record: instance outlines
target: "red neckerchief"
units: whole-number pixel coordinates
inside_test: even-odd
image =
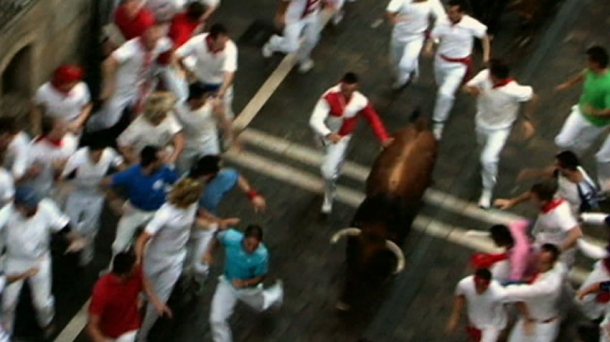
[[[494,89],[499,88],[505,86],[510,83],[514,81],[514,79],[512,78],[507,78],[503,80],[502,80],[495,84],[494,84],[492,88]]]
[[[72,90],[70,90],[66,91],[60,88],[59,87],[55,82],[51,81],[51,85],[55,91],[61,94],[66,97],[69,97]]]
[[[534,284],[537,279],[538,279],[541,274],[541,273],[537,271],[537,272],[533,274],[527,282],[527,283],[531,285],[532,284]]]
[[[468,336],[472,338],[471,339],[478,342],[481,340],[482,336],[482,331],[473,326],[469,325],[470,326],[466,326],[466,331]]]
[[[560,198],[556,199],[553,199],[546,205],[540,211],[544,214],[550,213],[549,212],[556,208],[564,202],[564,200]]]
[[[55,140],[49,138],[48,136],[44,135],[45,136],[41,136],[36,139],[36,142],[39,142],[44,140],[50,144],[54,147],[61,147],[63,144],[63,139]]]
[[[218,49],[214,49],[213,45],[213,41],[211,36],[209,35],[207,35],[205,39],[206,44],[209,52],[215,55],[223,51],[224,49],[224,47],[222,47]]]

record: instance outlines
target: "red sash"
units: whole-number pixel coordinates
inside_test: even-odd
[[[482,331],[472,326],[466,326],[466,331],[471,340],[478,342],[481,340],[482,336]]]
[[[460,58],[452,58],[441,54],[440,58],[447,62],[454,63],[459,63],[465,65],[467,69],[463,79],[462,84],[463,84],[470,80],[473,75],[474,70],[473,67],[473,63],[472,56],[470,55],[466,57]]]
[[[305,7],[301,16],[301,19],[316,11],[318,7],[320,0],[307,0]]]

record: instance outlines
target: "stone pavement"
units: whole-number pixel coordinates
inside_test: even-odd
[[[253,213],[242,194],[233,193],[222,203],[221,214],[242,217],[241,229],[251,222],[265,226],[265,240],[271,252],[271,279],[282,278],[286,287],[285,306],[278,312],[258,315],[239,305],[231,320],[235,341],[354,341],[363,335],[376,342],[403,341],[465,341],[465,334],[446,335],[443,330],[450,311],[454,285],[467,271],[467,261],[473,250],[436,238],[417,230],[413,231],[404,247],[408,268],[384,288],[368,307],[358,308],[347,314],[338,314],[334,307],[341,279],[344,256],[344,243],[332,247],[328,241],[333,232],[348,225],[356,208],[340,203],[336,204],[332,217],[320,221],[318,214],[321,198],[316,192],[280,182],[256,170],[240,167],[243,173],[268,200],[269,210],[265,215]],[[251,124],[252,128],[313,148],[313,143],[307,121],[318,96],[337,81],[345,71],[355,71],[361,75],[363,93],[372,100],[390,131],[405,125],[411,112],[420,106],[425,114],[430,113],[435,97],[430,60],[423,60],[420,81],[400,94],[391,92],[386,54],[390,30],[385,24],[375,29],[370,25],[384,15],[385,1],[361,0],[347,5],[347,16],[339,27],[326,29],[314,55],[317,67],[307,76],[292,71]],[[583,66],[583,50],[593,42],[610,46],[610,39],[605,33],[610,29],[609,12],[606,0],[578,1],[579,6],[559,12],[555,21],[565,24],[555,34],[560,38],[539,49],[541,42],[536,41],[516,58],[511,43],[515,33],[510,29],[496,36],[494,50],[497,57],[509,54],[515,59],[515,76],[525,75],[543,98],[535,118],[540,134],[526,144],[512,139],[503,153],[497,196],[512,196],[526,189],[528,184],[515,185],[514,180],[521,167],[541,167],[550,162],[555,151],[552,140],[579,94],[579,89],[560,95],[552,95],[553,87]],[[473,133],[474,104],[471,99],[459,96],[442,144],[434,178],[434,188],[465,200],[476,201],[479,194],[478,155]],[[57,295],[58,327],[63,328],[85,301],[98,269],[106,265],[114,222],[105,222],[99,243],[102,248],[93,268],[76,275],[66,261],[57,262],[54,287]],[[159,323],[153,341],[210,341],[208,321],[210,300],[217,280],[211,278],[205,293],[199,300],[176,304],[176,319]],[[240,43],[240,70],[237,76],[235,111],[241,110],[279,63],[280,55],[266,62],[257,49]],[[276,7],[275,1],[265,0],[255,2],[223,3],[216,17],[228,26],[236,39],[257,19],[271,20]],[[364,122],[353,139],[348,159],[363,165],[371,165],[380,148]],[[473,229],[485,229],[488,223],[465,218],[436,206],[426,205],[421,213],[447,224]],[[245,144],[246,150],[277,164],[291,166],[317,177],[318,170],[304,161],[280,158],[277,154]],[[361,182],[343,176],[339,183],[358,192],[364,188]],[[571,326],[563,332],[562,341],[574,341]],[[31,325],[21,319],[20,335],[25,335]],[[526,205],[515,212],[532,217],[532,212]],[[539,38],[555,26],[550,24],[535,36]],[[212,274],[220,274],[220,257]],[[591,157],[584,164],[594,171]],[[532,72],[531,60],[540,61]],[[512,24],[515,19],[508,15],[506,22]],[[76,341],[87,341],[83,333]],[[600,232],[587,232],[602,237]]]

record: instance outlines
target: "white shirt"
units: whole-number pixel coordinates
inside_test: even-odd
[[[459,23],[453,25],[447,17],[438,20],[431,34],[431,39],[440,39],[437,54],[451,58],[464,58],[470,56],[473,48],[474,38],[481,38],[485,37],[487,30],[486,26],[468,15],[464,15]]]
[[[490,78],[490,73],[487,68],[479,73],[467,83],[467,86],[477,87],[483,91],[477,98],[477,112],[475,120],[477,126],[486,129],[498,130],[510,128],[517,118],[518,113],[521,103],[529,101],[533,98],[534,93],[532,87],[528,86],[522,86],[515,81],[511,81],[507,84],[495,88]]]
[[[561,288],[563,281],[563,266],[558,263],[553,269],[538,275],[533,284],[515,285],[510,285],[503,289],[507,302],[524,302],[527,306],[531,318],[538,321],[543,321],[555,318],[559,315],[557,304],[561,292]]]
[[[46,197],[53,186],[55,179],[55,171],[53,168],[53,162],[62,160],[66,160],[76,151],[78,143],[77,138],[68,132],[61,141],[60,146],[55,146],[45,139],[36,139],[31,143],[27,156],[21,157],[15,161],[15,165],[13,170],[15,178],[20,178],[24,176],[26,172],[30,167],[37,166],[41,167],[41,170],[37,176],[26,181],[27,185],[33,187],[41,197]]]
[[[331,88],[324,93],[317,103],[310,118],[310,126],[319,136],[324,137],[332,133],[338,133],[343,125],[345,120],[354,120],[358,114],[369,105],[369,100],[361,93],[356,90],[346,104],[343,96],[340,92],[340,84]],[[346,132],[350,134],[353,132]]]
[[[23,131],[17,134],[13,139],[7,148],[3,165],[6,169],[11,171],[14,175],[15,170],[14,169],[15,161],[20,158],[26,158],[27,156],[28,150],[31,143],[29,136]]]
[[[497,281],[492,280],[487,290],[482,295],[476,292],[474,281],[474,276],[468,276],[460,281],[456,287],[455,296],[465,296],[466,301],[468,316],[470,323],[476,328],[481,329],[490,326],[496,327],[502,329],[506,326],[507,318],[503,304],[504,298],[501,285]]]
[[[185,139],[185,150],[195,150],[205,152],[205,154],[219,154],[219,149],[217,121],[213,111],[213,104],[209,100],[205,105],[198,109],[192,111],[187,103],[179,103],[175,108],[176,117],[182,125]]]
[[[192,226],[195,220],[196,212],[198,207],[196,202],[186,209],[178,208],[172,204],[166,203],[157,211],[152,219],[145,228],[145,232],[153,236],[149,243],[146,255],[146,259],[153,259],[162,260],[166,258],[178,257],[183,259],[186,254],[186,244],[189,238]]]
[[[13,178],[10,172],[0,166],[0,205],[4,205],[13,198],[15,191]]]
[[[44,108],[45,113],[53,117],[62,118],[66,119],[68,122],[76,120],[80,115],[83,109],[91,100],[89,89],[84,82],[79,82],[67,95],[59,91],[54,87],[52,86],[51,82],[47,82],[38,89],[34,97],[34,102],[36,105]]]
[[[25,217],[15,208],[13,202],[0,209],[0,229],[6,242],[7,253],[6,255],[8,259],[16,259],[36,263],[37,260],[49,256],[49,251],[50,235],[63,229],[69,222],[69,218],[63,213],[62,213],[54,202],[48,199],[42,199],[39,204],[37,211],[34,216],[29,218]]]
[[[153,79],[153,69],[154,62],[160,54],[171,49],[173,43],[167,37],[163,37],[157,43],[150,55],[152,60],[151,67],[144,71],[144,65],[146,52],[140,41],[140,38],[135,38],[126,42],[112,53],[111,57],[115,59],[120,65],[116,73],[116,89],[114,94],[123,98],[135,98],[139,93],[141,85],[145,81]]]
[[[98,186],[102,179],[108,172],[111,167],[118,167],[123,163],[123,159],[113,148],[105,148],[102,153],[100,159],[96,164],[92,161],[88,147],[83,147],[76,151],[68,160],[60,177],[64,178],[74,172],[75,176],[72,181],[77,187],[77,191],[96,194],[100,194]]]
[[[429,20],[431,17],[437,19],[446,17],[445,11],[439,0],[428,0],[421,2],[415,2],[412,0],[391,0],[386,10],[391,13],[397,13],[399,22],[394,25],[393,32],[394,38],[422,37],[424,33],[430,24]]]
[[[161,21],[169,20],[178,13],[182,11],[185,5],[186,1],[184,0],[146,0],[146,7],[153,12],[154,15],[157,20],[163,20]]]
[[[574,183],[565,178],[560,172],[557,177],[558,187],[558,193],[559,197],[563,198],[567,201],[574,216],[578,216],[580,212],[580,208],[582,201],[581,197],[579,194],[579,186],[583,194],[587,194],[591,193],[596,185],[594,181],[590,177],[582,167],[578,167],[578,169],[584,177],[584,181],[578,184]]]
[[[560,198],[555,200],[561,202],[554,208],[545,212],[540,212],[537,220],[532,231],[536,243],[541,245],[548,243],[553,244],[560,247],[564,244],[568,234],[571,230],[578,226],[578,223],[572,214],[568,202]]]
[[[135,153],[139,154],[144,147],[148,145],[156,146],[160,148],[165,148],[172,140],[174,136],[182,130],[182,127],[170,112],[163,121],[158,125],[154,126],[141,115],[136,118],[118,138],[117,142],[120,147],[129,147],[133,148]]]
[[[1,321],[0,323],[0,342],[10,342],[10,337],[7,333],[3,328],[3,325]],[[2,294],[7,284],[6,277],[5,275],[1,275],[0,278],[0,297]]]
[[[234,42],[230,40],[227,41],[223,50],[213,54],[208,48],[206,41],[208,33],[204,33],[195,36],[179,48],[175,53],[179,58],[183,58],[191,56],[195,58],[195,64],[192,70],[197,77],[199,81],[208,84],[222,84],[225,74],[237,71],[237,61],[238,51]]]
[[[316,15],[319,13],[321,6],[321,0],[282,0],[285,2],[290,2],[286,11],[285,16],[285,20],[286,24],[297,22],[305,18]]]

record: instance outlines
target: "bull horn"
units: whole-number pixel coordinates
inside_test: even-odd
[[[334,234],[331,238],[331,243],[334,244],[338,242],[342,237],[346,235],[351,236],[358,236],[361,232],[362,231],[358,228],[344,228]]]
[[[397,266],[394,272],[392,273],[397,274],[403,270],[405,266],[405,258],[403,253],[401,249],[393,242],[389,240],[386,240],[386,246],[390,251],[394,253],[398,261]]]

